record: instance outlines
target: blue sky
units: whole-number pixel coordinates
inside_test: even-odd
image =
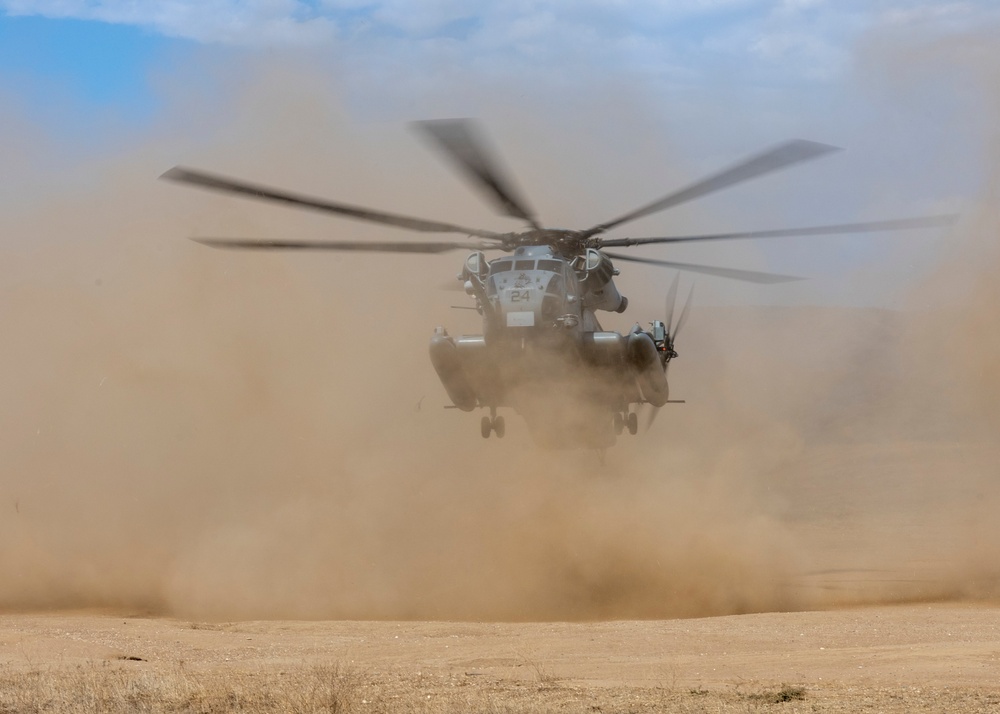
[[[999,22],[1000,4],[992,0],[937,2],[926,0],[696,0],[617,2],[613,0],[559,0],[477,4],[450,0],[367,2],[363,0],[181,0],[138,2],[123,0],[0,0],[0,74],[6,83],[41,86],[79,99],[82,106],[115,107],[139,119],[156,103],[150,76],[177,60],[178,56],[206,47],[235,52],[325,51],[336,55],[344,67],[367,80],[441,65],[462,66],[489,78],[530,73],[536,82],[571,82],[583,72],[625,74],[651,89],[685,92],[720,83],[737,82],[760,89],[836,85],[849,73],[857,42],[873,36],[945,36]]]
[[[710,171],[777,141],[800,136],[848,147],[845,157],[829,160],[826,174],[795,173],[837,187],[835,191],[801,191],[795,178],[781,179],[769,188],[793,196],[772,212],[766,190],[747,189],[730,210],[718,204],[719,230],[749,215],[758,229],[787,224],[836,222],[949,210],[974,198],[988,171],[982,156],[998,103],[983,90],[994,80],[1000,36],[1000,3],[995,0],[639,0],[514,0],[504,3],[386,0],[179,0],[140,2],[124,0],[0,0],[0,110],[60,141],[102,152],[129,137],[187,136],[188,143],[237,142],[238,133],[212,124],[235,120],[236,86],[250,86],[277,63],[302,69],[316,88],[327,85],[350,123],[395,125],[432,116],[482,116],[505,137],[504,154],[518,154],[509,137],[554,134],[594,159],[561,171],[568,185],[592,185],[603,168],[621,191],[620,211],[663,193],[653,167],[631,170],[645,137],[669,137],[659,149],[694,173]],[[824,257],[825,264],[850,263],[880,250],[859,239],[843,239],[841,252]],[[291,102],[303,88],[269,87],[269,104]],[[213,96],[220,104],[192,120],[184,111]],[[816,271],[803,247],[782,246],[783,255],[800,254],[806,270]],[[538,183],[529,166],[515,172]]]
[[[162,60],[168,47],[180,43],[139,27],[75,19],[54,20],[39,16],[7,16],[0,20],[0,64],[5,80],[30,95],[25,100],[42,110],[49,94],[55,92],[75,99],[80,106],[98,108],[114,106],[136,119],[148,116],[155,103],[148,81],[148,70]]]

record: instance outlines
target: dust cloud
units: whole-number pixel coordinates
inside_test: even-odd
[[[425,349],[434,324],[446,324],[452,333],[477,331],[475,314],[449,309],[465,297],[435,290],[457,272],[461,257],[231,254],[190,243],[187,235],[365,238],[387,231],[158,183],[152,178],[179,162],[351,202],[463,223],[503,228],[401,130],[355,125],[318,77],[262,67],[210,107],[179,106],[183,127],[202,126],[196,142],[163,127],[108,156],[61,166],[58,179],[40,176],[3,196],[0,333],[3,337],[0,424],[0,608],[100,607],[202,619],[295,618],[584,619],[709,615],[813,607],[862,600],[994,596],[1000,536],[995,526],[995,434],[1000,383],[994,250],[982,247],[1000,226],[988,196],[956,231],[963,250],[927,278],[937,292],[970,287],[947,315],[834,308],[704,308],[694,313],[671,373],[674,395],[690,403],[665,409],[647,434],[621,439],[602,464],[594,453],[537,450],[519,419],[510,416],[507,439],[482,441],[476,418],[448,409]],[[17,160],[2,169],[9,178],[31,170],[32,156],[59,154],[44,138],[1,133]],[[625,292],[659,305],[660,287],[629,288]]]

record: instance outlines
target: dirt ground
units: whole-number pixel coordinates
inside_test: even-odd
[[[92,704],[103,709],[158,708],[184,710],[334,708],[356,711],[386,710],[445,711],[465,709],[571,711],[1000,711],[1000,608],[995,604],[929,603],[849,608],[822,612],[772,613],[676,620],[581,623],[335,622],[269,621],[202,623],[170,619],[90,613],[21,614],[0,616],[0,711],[83,711]],[[334,701],[255,700],[263,690],[277,691],[268,681],[304,675],[315,678],[334,677],[337,683]],[[181,695],[178,676],[186,683],[199,682],[199,696]],[[227,694],[215,702],[204,682],[213,682]],[[142,683],[152,681],[167,687],[143,694]],[[93,699],[103,689],[107,699]]]

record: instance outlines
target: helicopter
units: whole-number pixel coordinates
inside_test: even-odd
[[[510,180],[475,122],[466,118],[414,122],[415,129],[504,215],[523,221],[525,230],[503,233],[413,217],[311,197],[181,166],[169,169],[161,178],[198,187],[420,232],[463,234],[465,241],[316,241],[195,237],[191,239],[214,248],[256,250],[371,251],[430,255],[459,250],[470,250],[457,277],[482,319],[482,334],[452,335],[442,326],[435,327],[429,344],[430,360],[452,405],[461,411],[488,410],[479,420],[482,438],[505,436],[506,420],[497,410],[509,407],[524,417],[536,442],[549,447],[607,449],[624,432],[639,433],[638,407],[651,405],[648,426],[671,400],[667,375],[676,356],[675,341],[689,314],[691,292],[674,323],[679,271],[667,293],[665,319],[653,319],[645,330],[638,322],[625,334],[602,327],[597,312],[624,313],[629,301],[616,286],[617,262],[632,262],[762,284],[772,284],[802,279],[792,276],[679,262],[608,251],[612,248],[700,241],[843,234],[939,227],[951,224],[955,216],[943,215],[797,228],[651,237],[605,237],[608,232],[627,223],[729,187],[838,151],[837,147],[801,139],[784,142],[634,210],[585,229],[546,228]],[[510,254],[488,259],[490,250]]]

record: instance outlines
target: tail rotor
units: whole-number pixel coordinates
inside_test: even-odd
[[[675,349],[675,340],[688,318],[693,297],[694,284],[692,284],[687,297],[677,319],[676,327],[674,325],[674,314],[679,284],[680,274],[678,273],[671,285],[666,298],[666,312],[667,320],[663,337],[663,346],[660,351],[664,354],[663,366],[664,374],[668,372],[670,362],[679,355]],[[659,412],[660,407],[653,407],[646,423],[646,431],[652,426]]]

